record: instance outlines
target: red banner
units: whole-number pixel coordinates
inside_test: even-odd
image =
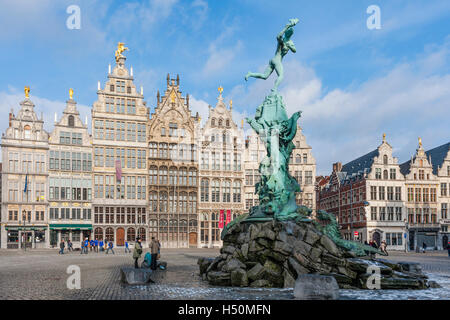
[[[231,210],[227,210],[226,220],[226,224],[224,225],[226,225],[231,222]]]
[[[224,210],[220,210],[219,219],[219,227],[221,230],[224,226]]]

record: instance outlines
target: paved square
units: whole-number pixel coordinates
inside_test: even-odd
[[[161,259],[168,262],[168,270],[159,272],[158,284],[134,286],[125,285],[120,282],[120,267],[133,265],[132,253],[125,254],[123,249],[117,248],[114,255],[110,254],[90,252],[86,256],[74,251],[60,256],[57,249],[23,251],[17,250],[0,250],[0,299],[20,300],[24,299],[89,300],[117,299],[124,300],[147,299],[240,299],[293,299],[293,289],[216,288],[199,279],[197,262],[198,257],[214,257],[219,254],[219,249],[167,249],[163,250]],[[415,261],[422,264],[424,271],[443,285],[444,289],[436,289],[416,291],[381,291],[341,290],[341,298],[346,299],[380,299],[388,297],[392,299],[447,299],[450,295],[450,258],[443,251],[423,254],[409,253],[391,253],[388,259],[395,261]],[[69,276],[66,272],[69,265],[78,265],[81,271],[81,289],[68,290],[66,283]],[[144,254],[149,249],[144,249]]]

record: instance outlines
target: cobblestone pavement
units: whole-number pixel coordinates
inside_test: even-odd
[[[126,266],[133,266],[132,254],[125,254],[122,249],[118,248],[115,255],[91,252],[87,255],[81,255],[77,252],[59,255],[57,250],[33,250],[25,252],[18,250],[0,250],[0,300],[25,300],[42,299],[67,300],[122,300],[151,299],[155,300],[180,299],[201,299],[240,300],[251,299],[255,300],[266,299],[293,299],[293,289],[218,288],[210,286],[200,279],[196,262],[199,257],[214,257],[218,255],[218,249],[165,249],[162,253],[162,260],[167,261],[168,267],[166,271],[158,271],[159,276],[156,284],[137,286],[131,286],[120,283],[120,268]],[[389,259],[395,261],[416,261],[422,264],[425,272],[432,274],[446,275],[450,280],[450,260],[447,255],[442,252],[438,254],[390,253]],[[68,290],[66,283],[69,276],[66,271],[69,265],[76,265],[80,267],[81,273],[81,290]],[[342,299],[377,299],[377,294],[363,293],[359,290],[345,290],[342,295]],[[448,296],[449,292],[440,292],[428,291],[423,299],[431,299],[437,297]],[[391,299],[400,299],[398,296]]]

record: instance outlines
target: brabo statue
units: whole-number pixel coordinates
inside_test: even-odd
[[[256,73],[248,72],[244,79],[247,81],[249,77],[252,77],[266,80],[272,73],[275,70],[278,76],[272,91],[277,92],[278,87],[282,80],[283,80],[284,74],[282,63],[282,60],[289,51],[290,50],[294,53],[297,51],[292,40],[290,40],[294,32],[293,27],[300,21],[297,19],[290,19],[289,22],[282,31],[278,34],[277,39],[277,47],[275,55],[269,62],[269,64],[264,73]]]
[[[301,212],[305,210],[296,204],[295,193],[300,191],[300,187],[297,181],[289,173],[289,162],[291,153],[294,148],[292,141],[297,131],[297,122],[302,112],[295,112],[292,117],[288,118],[282,98],[276,91],[283,77],[282,58],[290,51],[297,52],[291,38],[293,34],[293,27],[298,23],[299,19],[291,19],[277,37],[278,43],[276,54],[270,61],[269,65],[264,74],[248,73],[245,78],[252,77],[266,80],[275,69],[278,77],[270,95],[266,97],[262,105],[257,108],[254,119],[246,119],[249,124],[253,128],[265,145],[267,153],[266,157],[261,161],[259,168],[261,179],[254,188],[259,197],[259,206],[253,206],[244,221],[265,221],[273,219],[282,220],[305,217]]]

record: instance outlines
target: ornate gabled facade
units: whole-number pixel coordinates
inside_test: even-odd
[[[405,178],[405,186],[407,194],[406,206],[409,230],[409,240],[410,250],[414,250],[417,247],[422,247],[424,242],[429,248],[438,246],[438,235],[440,230],[440,226],[438,220],[438,199],[439,181],[437,175],[433,172],[433,168],[431,156],[426,153],[422,145],[421,137],[419,140],[419,145],[413,158],[401,165],[401,171]]]
[[[125,57],[121,54],[126,48],[120,43],[116,53],[116,64],[113,70],[109,70],[108,79],[103,90],[99,82],[97,94],[98,100],[92,105],[93,155],[94,162],[93,173],[93,214],[94,234],[92,238],[112,240],[118,246],[123,246],[125,241],[134,242],[139,235],[145,244],[148,239],[147,202],[147,182],[148,178],[147,157],[147,130],[149,111],[144,101],[143,90],[139,93],[134,83],[132,68],[128,70],[125,66]]]
[[[198,227],[198,159],[196,139],[200,126],[200,119],[198,115],[192,117],[189,105],[189,94],[182,98],[179,75],[176,79],[171,79],[168,73],[167,78],[167,87],[162,97],[157,92],[157,105],[148,122],[148,164],[149,186],[148,194],[149,200],[149,235],[159,239],[163,247],[179,248],[188,247],[195,247],[199,246]]]
[[[244,152],[243,129],[237,127],[232,118],[232,100],[228,109],[222,96],[223,90],[220,86],[218,101],[215,107],[209,107],[209,116],[198,137],[199,145],[199,207],[200,247],[217,247],[221,246],[220,234],[221,228],[245,210],[243,196],[244,177],[243,156]]]
[[[43,129],[44,121],[38,118],[34,110],[35,106],[29,97],[29,88],[25,86],[25,100],[20,103],[21,109],[16,117],[12,110],[9,116],[9,126],[3,135],[1,145],[3,162],[2,182],[3,200],[2,205],[1,248],[17,248],[22,247],[39,248],[48,246],[49,236],[47,213],[48,204],[46,191],[48,183],[47,158],[49,134]]]
[[[392,156],[392,148],[383,134],[383,141],[376,149],[344,165],[337,163],[333,164],[333,170],[328,185],[320,189],[318,201],[320,209],[326,210],[335,214],[341,227],[341,232],[346,239],[365,241],[373,240],[380,244],[382,240],[386,241],[391,250],[405,250],[404,232],[405,228],[404,197],[404,179],[399,169],[398,159]]]
[[[440,211],[440,231],[437,246],[444,249],[450,246],[449,239],[450,241],[450,215],[449,211],[450,205],[450,142],[427,151],[427,155],[431,156],[433,169],[433,174],[437,175],[440,183],[438,195],[438,199],[439,203],[438,207],[438,211]]]
[[[71,240],[74,247],[81,247],[81,243],[85,237],[89,237],[92,230],[92,138],[88,131],[87,118],[85,123],[80,119],[80,115],[76,107],[76,102],[73,98],[73,90],[69,89],[69,99],[61,119],[57,122],[57,114],[55,114],[55,126],[49,137],[49,183],[48,187],[49,193],[49,210],[50,246],[59,246],[60,241]]]

